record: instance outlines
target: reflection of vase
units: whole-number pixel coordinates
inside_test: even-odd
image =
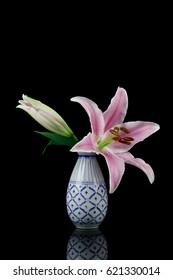
[[[79,153],[78,158],[71,175],[67,190],[66,202],[68,214],[71,220],[77,228],[89,229],[93,228],[97,228],[104,219],[106,215],[107,211],[108,203],[108,197],[104,179],[100,168],[94,153]]]
[[[99,229],[88,230],[84,230],[76,229],[72,234],[68,242],[67,249],[67,260],[104,260],[108,259],[108,247],[107,242],[104,236]]]

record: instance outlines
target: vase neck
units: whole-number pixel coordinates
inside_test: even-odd
[[[79,152],[78,155],[80,157],[94,157],[97,155],[95,153],[89,152]]]

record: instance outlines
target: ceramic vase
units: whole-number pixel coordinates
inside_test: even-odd
[[[66,200],[67,212],[71,221],[77,228],[82,229],[89,229],[98,228],[103,221],[107,213],[108,205],[108,196],[104,178],[96,157],[98,156],[93,153],[79,153],[77,160],[72,172],[69,182],[67,190]]]

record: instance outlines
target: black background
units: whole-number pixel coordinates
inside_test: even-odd
[[[66,191],[71,172],[77,159],[77,154],[69,152],[68,147],[58,146],[49,147],[44,155],[41,154],[47,142],[45,138],[34,133],[34,130],[45,130],[28,115],[23,111],[16,109],[17,104],[23,93],[46,104],[56,110],[66,121],[80,139],[90,131],[90,126],[87,114],[79,104],[70,102],[71,97],[81,95],[93,99],[104,112],[119,86],[124,87],[127,91],[129,99],[129,107],[125,121],[140,120],[157,122],[162,128],[143,142],[135,146],[132,150],[134,156],[142,158],[153,167],[156,177],[155,181],[151,186],[146,176],[142,171],[130,165],[126,165],[126,170],[120,185],[114,194],[109,195],[109,209],[106,218],[100,228],[108,243],[108,259],[172,259],[172,188],[170,179],[171,169],[167,161],[171,153],[170,149],[172,141],[170,136],[171,130],[169,111],[171,92],[169,85],[171,75],[168,69],[171,64],[170,47],[169,17],[162,7],[128,7],[116,8],[100,6],[94,7],[90,6],[80,7],[76,5],[63,7],[15,5],[4,9],[4,16],[2,20],[2,32],[1,115],[1,194],[0,198],[1,224],[1,240],[0,259],[66,259],[66,247],[74,228],[67,215],[65,203]],[[108,170],[103,157],[97,157],[108,186]]]

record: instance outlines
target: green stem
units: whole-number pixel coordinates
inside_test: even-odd
[[[79,141],[75,134],[73,132],[73,137],[76,141],[76,143]]]

